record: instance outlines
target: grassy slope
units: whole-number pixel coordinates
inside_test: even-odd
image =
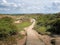
[[[26,21],[18,24],[17,23],[17,27],[19,30],[20,31],[25,30],[23,29],[31,24],[31,22]]]

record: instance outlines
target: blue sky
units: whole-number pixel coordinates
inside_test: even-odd
[[[3,13],[8,14],[6,13],[13,14],[17,14],[30,13],[55,13],[60,12],[60,0],[0,0],[0,13]]]

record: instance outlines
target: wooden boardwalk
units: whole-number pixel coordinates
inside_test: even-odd
[[[33,21],[32,25],[28,26],[30,27],[25,28],[25,29],[27,33],[27,38],[26,45],[45,45],[44,42],[43,42],[39,39],[38,34],[34,29],[33,31],[33,28],[35,24],[35,20],[33,18],[32,22]]]

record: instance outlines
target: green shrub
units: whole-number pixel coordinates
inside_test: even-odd
[[[2,38],[3,39],[9,36],[16,35],[17,33],[18,32],[16,27],[13,23],[13,19],[9,17],[4,17],[0,19],[0,40]]]

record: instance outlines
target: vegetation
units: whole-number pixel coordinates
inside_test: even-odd
[[[17,24],[16,25],[19,31],[25,30],[23,29],[31,24],[29,21],[24,21],[24,22]]]
[[[10,17],[4,17],[0,18],[0,45],[7,44],[8,45],[12,44],[11,45],[14,43],[16,43],[16,39],[15,35],[19,34],[18,33],[17,28],[15,25],[14,23],[13,25],[13,21],[15,21]],[[11,43],[10,44],[10,42],[11,42]]]
[[[35,28],[33,28],[41,34],[60,34],[60,14],[59,13],[57,14],[41,14],[39,15],[35,18],[37,22]]]
[[[9,17],[3,17],[5,18],[1,18],[0,21],[0,39],[3,39],[8,37],[9,36],[16,35],[17,33],[17,29],[15,25],[13,23],[13,19]]]
[[[21,14],[22,17],[20,18],[20,15],[17,16],[15,15],[15,16],[10,15],[10,17],[6,17],[8,14],[4,16],[3,14],[2,15],[0,15],[0,41],[3,40],[5,44],[6,42],[9,43],[7,45],[12,45],[12,44],[10,44],[9,42],[11,42],[11,43],[16,43],[16,38],[17,36],[22,37],[22,35],[20,34],[18,35],[18,30],[19,32],[25,29],[24,28],[32,24],[31,23],[30,20],[29,20],[30,18],[34,18],[36,20],[36,24],[34,28],[37,32],[41,34],[52,34],[53,35],[53,34],[60,35],[60,13],[57,13],[57,14],[25,14],[25,15],[23,14],[23,15]],[[16,21],[16,18],[17,20],[21,20],[22,22],[17,24],[14,24],[14,21]],[[20,18],[20,19],[17,19],[17,18]],[[0,44],[0,45],[2,45],[2,44]],[[13,17],[11,18],[11,17]],[[1,42],[0,42],[1,43]],[[52,42],[53,43],[53,42]]]
[[[8,17],[3,15],[3,16],[2,15],[0,16],[1,18],[0,18],[0,41],[1,42],[0,45],[7,44],[7,45],[13,45],[13,44],[17,44],[17,40],[16,40],[17,38],[20,39],[23,38],[24,36],[21,34],[19,32],[21,31],[24,30],[25,27],[29,26],[31,23],[30,23],[29,18],[24,18],[24,16],[22,16],[23,18],[20,19],[17,19],[17,17],[20,17],[20,16],[14,16],[14,17],[13,16],[9,16]],[[22,22],[21,23],[18,23],[16,24],[16,23],[14,23],[16,19],[20,21],[21,20]],[[14,18],[14,17],[16,17]],[[19,32],[18,31],[19,31]]]

